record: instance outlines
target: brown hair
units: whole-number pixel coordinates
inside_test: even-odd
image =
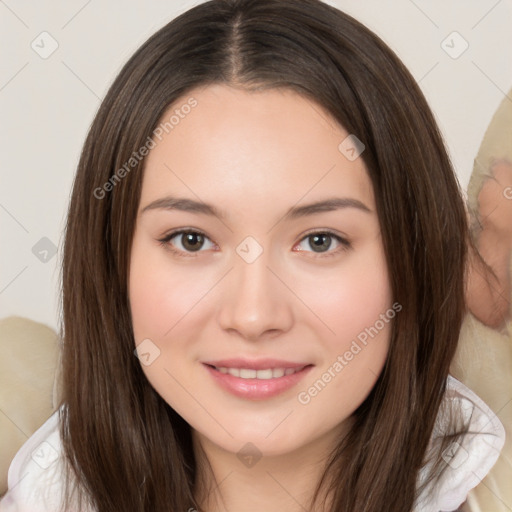
[[[190,9],[163,27],[136,51],[113,82],[92,124],[80,158],[69,209],[63,260],[63,367],[64,390],[59,426],[68,465],[65,496],[70,500],[72,479],[78,484],[76,491],[99,512],[186,510],[199,507],[194,498],[198,483],[189,425],[152,388],[136,359],[127,288],[131,245],[142,182],[144,159],[99,200],[95,194],[146,142],[169,106],[192,89],[218,83],[253,90],[281,87],[292,89],[325,108],[348,132],[356,135],[367,147],[362,155],[373,185],[393,297],[403,308],[393,321],[389,353],[383,370],[369,396],[353,414],[354,426],[333,451],[314,497],[318,497],[321,486],[329,491],[332,511],[359,512],[411,511],[418,492],[416,477],[425,460],[425,454],[445,389],[450,363],[454,354],[465,309],[464,291],[468,229],[463,199],[435,120],[419,87],[396,55],[374,34],[351,17],[317,0],[212,0]],[[430,476],[433,481],[442,473],[444,464],[438,453]],[[452,425],[452,435],[457,436],[459,427]],[[452,440],[447,435],[443,448]]]

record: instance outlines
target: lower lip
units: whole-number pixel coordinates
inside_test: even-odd
[[[293,387],[312,369],[312,365],[306,367],[300,371],[293,374],[271,379],[245,379],[233,376],[227,373],[222,373],[209,365],[204,365],[218,384],[226,390],[239,397],[247,399],[260,400],[270,398],[278,395]]]

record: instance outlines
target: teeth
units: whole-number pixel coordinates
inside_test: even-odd
[[[244,369],[220,367],[217,370],[224,374],[228,373],[233,376],[245,379],[255,379],[265,380],[282,377],[285,375],[290,375],[299,371],[304,368],[286,368],[288,369],[281,368],[257,370],[251,369]]]

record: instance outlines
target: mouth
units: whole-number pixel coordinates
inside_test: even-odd
[[[313,367],[313,364],[302,365],[289,367],[278,366],[273,368],[264,368],[256,369],[252,368],[236,367],[218,366],[204,362],[203,365],[209,373],[217,385],[222,389],[237,397],[252,400],[264,400],[281,394],[291,389],[297,385]]]

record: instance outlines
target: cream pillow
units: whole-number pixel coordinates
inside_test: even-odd
[[[512,424],[512,322],[508,323],[507,328],[500,332],[487,327],[469,313],[464,320],[459,341],[459,346],[451,367],[451,374],[466,385],[484,400],[499,418],[505,428],[507,437],[499,459],[483,481],[469,493],[464,510],[474,512],[510,512],[512,508]],[[511,90],[501,103],[486,132],[474,164],[473,171],[468,187],[468,206],[472,212],[478,211],[478,196],[484,180],[489,174],[489,169],[493,159],[507,159],[512,163],[512,113]],[[512,275],[512,260],[509,274]]]
[[[0,496],[7,491],[7,473],[11,460],[23,444],[53,413],[57,404],[58,388],[55,377],[59,354],[59,344],[58,337],[54,330],[40,323],[20,317],[8,317],[0,321],[0,344],[2,357],[0,357]]]

